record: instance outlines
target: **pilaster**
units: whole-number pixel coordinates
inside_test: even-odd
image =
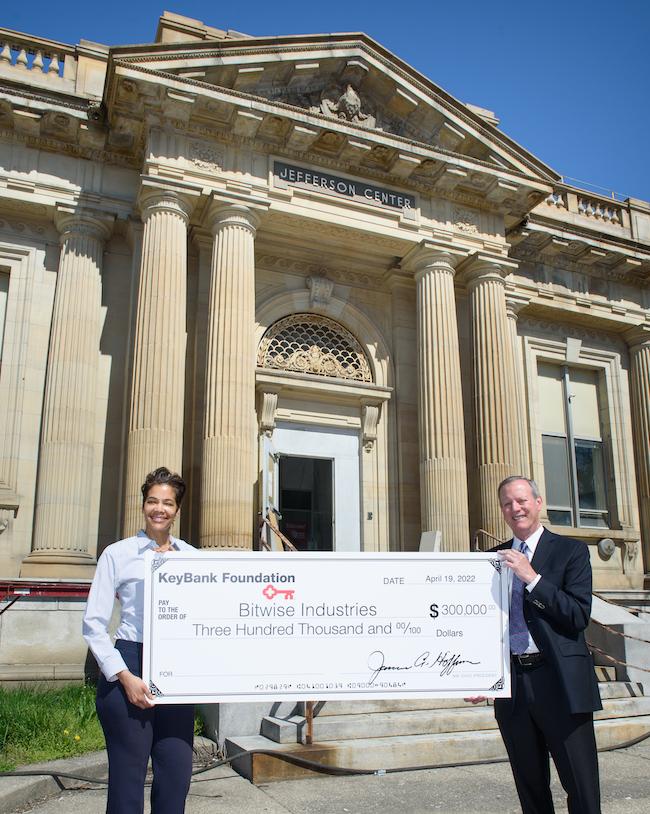
[[[511,340],[514,377],[514,393],[518,408],[517,413],[518,421],[516,474],[522,474],[530,477],[529,439],[527,415],[527,407],[528,403],[524,371],[524,364],[521,343],[517,327],[519,314],[530,302],[529,296],[506,290],[506,309]]]
[[[505,259],[476,255],[463,264],[462,274],[469,293],[472,343],[473,391],[478,485],[481,528],[498,538],[506,539],[510,534],[502,518],[497,497],[497,487],[502,479],[517,472],[520,463],[519,442],[520,423],[519,414],[519,400],[523,394],[518,394],[515,384],[511,331],[508,324],[505,290],[505,278],[515,264]]]
[[[454,289],[455,266],[462,255],[423,243],[405,259],[407,267],[414,269],[416,285],[419,453],[421,517],[422,531],[442,531],[442,551],[469,551],[469,527],[467,477],[459,348]]]
[[[650,327],[641,326],[625,334],[630,347],[630,380],[634,444],[636,463],[644,569],[647,574],[650,570]]]
[[[180,473],[182,466],[185,372],[187,285],[187,227],[196,191],[169,184],[157,185],[155,181],[146,179],[140,197],[140,208],[144,226],[135,332],[126,475],[124,529],[125,537],[136,532],[141,522],[141,498],[140,487],[147,473],[161,465]]]
[[[88,552],[88,543],[93,535],[89,525],[89,511],[92,501],[97,382],[100,348],[101,320],[101,274],[104,242],[111,233],[113,218],[98,213],[59,210],[55,222],[61,234],[61,248],[53,313],[43,412],[32,550],[22,565],[20,575],[30,577],[91,577],[95,560]]]
[[[200,547],[251,549],[253,525],[253,489],[255,478],[256,443],[254,322],[255,314],[255,283],[254,240],[259,219],[252,209],[242,204],[225,205],[215,201],[207,216],[214,237],[209,302],[205,410],[202,474]]]

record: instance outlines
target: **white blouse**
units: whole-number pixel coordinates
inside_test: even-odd
[[[118,541],[108,546],[99,558],[94,578],[90,589],[83,621],[83,636],[98,663],[100,669],[108,681],[116,681],[118,672],[128,669],[120,653],[114,646],[108,630],[116,596],[121,606],[120,621],[115,638],[142,643],[143,637],[144,588],[144,555],[146,551],[155,549],[158,544],[147,537],[143,530],[135,536]],[[174,550],[195,550],[182,540],[171,537]]]

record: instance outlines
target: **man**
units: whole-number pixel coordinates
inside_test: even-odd
[[[586,645],[583,632],[590,619],[592,580],[588,547],[580,541],[551,533],[539,523],[542,501],[536,482],[521,476],[505,478],[498,488],[498,497],[504,519],[515,537],[497,548],[505,566],[512,571],[510,630],[512,692],[510,699],[494,699],[495,716],[508,753],[520,801],[524,814],[552,814],[554,810],[550,788],[549,753],[553,759],[566,794],[570,814],[600,814],[600,802],[598,765],[592,713],[602,707],[591,656]]]

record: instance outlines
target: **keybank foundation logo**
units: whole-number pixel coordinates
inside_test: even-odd
[[[270,599],[278,593],[283,594],[289,593],[293,594],[292,590],[286,591],[275,587],[274,583],[282,584],[295,583],[296,579],[294,574],[270,573],[258,572],[254,574],[246,574],[227,572],[210,572],[201,574],[188,571],[179,574],[167,573],[158,571],[158,582],[174,585],[200,583],[219,584],[228,583],[232,584],[259,583],[268,585],[265,590],[272,592],[270,596],[264,593]]]

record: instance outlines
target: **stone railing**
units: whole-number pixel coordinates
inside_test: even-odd
[[[57,79],[74,82],[77,72],[77,60],[75,47],[54,41],[26,35],[0,27],[0,66],[5,74],[8,69],[15,71],[15,78],[19,78],[21,72],[31,82],[44,79],[52,81]]]
[[[622,225],[622,214],[621,207],[609,202],[579,195],[578,198],[578,210],[581,215],[617,225]]]
[[[624,227],[629,224],[629,220],[626,216],[626,202],[621,203],[613,199],[593,193],[587,193],[575,188],[565,187],[556,187],[545,200],[545,205],[555,210],[563,210],[573,214],[618,227]]]

